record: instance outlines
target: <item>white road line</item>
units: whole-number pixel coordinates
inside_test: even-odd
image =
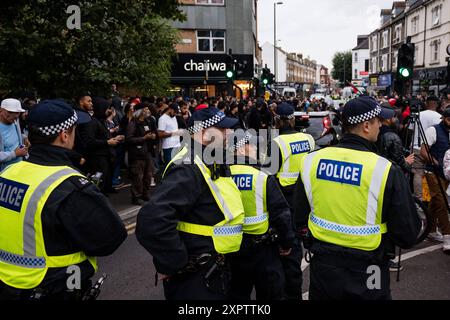
[[[428,247],[414,251],[408,252],[404,254],[402,254],[401,259],[401,261],[404,261],[410,259],[419,255],[429,253],[437,250],[442,248],[443,245],[441,244],[437,244],[439,245],[436,245]],[[398,262],[398,256],[393,260],[396,262]]]
[[[414,251],[408,252],[401,256],[401,261],[404,261],[420,255],[432,252],[442,248],[442,244],[432,246],[428,247]],[[309,300],[309,290],[302,294],[303,300]],[[302,271],[303,271],[309,266],[303,258],[302,263]],[[394,260],[395,263],[399,262],[398,261],[398,255]]]

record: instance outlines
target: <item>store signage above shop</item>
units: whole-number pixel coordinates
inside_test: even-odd
[[[226,79],[227,63],[226,65],[227,58],[227,54],[179,54],[173,59],[172,76],[173,79],[204,79],[213,80]],[[244,55],[234,54],[233,57],[236,62],[236,67],[240,70],[235,70],[237,74],[236,79],[244,79],[251,80],[254,76],[254,69],[253,55]]]

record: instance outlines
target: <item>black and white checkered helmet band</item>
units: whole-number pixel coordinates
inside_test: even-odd
[[[211,118],[201,122],[197,122],[192,126],[188,128],[188,130],[190,134],[194,134],[201,131],[202,129],[206,129],[215,125],[223,120],[226,116],[222,113],[223,114],[217,114]]]
[[[284,116],[276,115],[275,114],[275,118],[278,119],[286,120],[290,120],[296,117],[294,116],[296,115],[292,114],[288,116],[282,115]]]
[[[252,135],[247,132],[244,137],[235,144],[232,151],[234,152],[244,146],[249,143],[252,137]]]
[[[369,112],[355,116],[348,117],[347,121],[348,123],[353,125],[358,124],[363,122],[368,121],[376,117],[380,114],[382,110],[380,106],[377,106],[375,109]]]
[[[38,128],[41,133],[46,136],[51,136],[59,133],[70,128],[77,122],[78,118],[78,117],[75,111],[73,115],[74,116],[72,116],[63,122],[59,124],[44,127],[40,127]]]

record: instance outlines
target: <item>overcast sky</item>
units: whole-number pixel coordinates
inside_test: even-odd
[[[380,20],[380,9],[392,8],[392,0],[282,0],[283,4],[277,6],[277,38],[282,41],[278,43],[285,51],[302,53],[331,69],[333,56],[336,51],[350,50],[357,45],[357,35],[368,34],[377,28]],[[258,15],[259,41],[261,46],[267,41],[273,44],[274,36],[274,8],[273,3],[280,1],[266,0],[258,0]]]

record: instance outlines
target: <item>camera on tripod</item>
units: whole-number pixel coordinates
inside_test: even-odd
[[[410,107],[411,113],[417,114],[424,110],[425,106],[424,102],[416,98],[413,98],[409,101],[408,102]]]

